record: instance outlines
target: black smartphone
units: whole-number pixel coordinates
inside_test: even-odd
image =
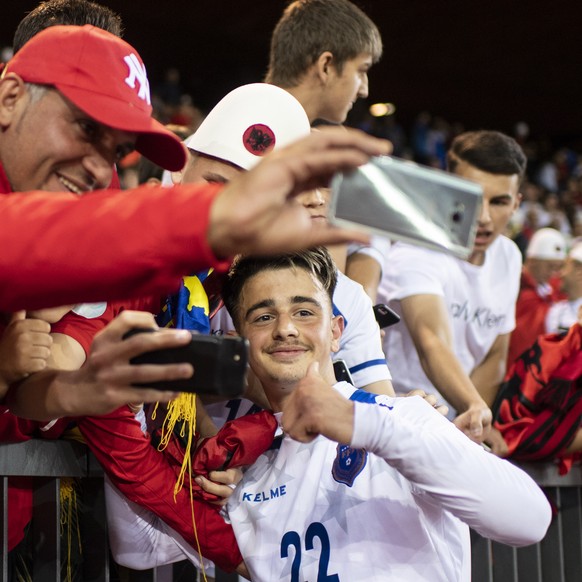
[[[385,328],[395,324],[400,321],[400,316],[394,311],[385,304],[377,304],[373,306],[374,314],[380,328]]]
[[[193,378],[171,381],[134,384],[140,387],[149,387],[161,390],[219,395],[231,398],[242,396],[246,385],[246,374],[248,366],[248,341],[242,337],[202,335],[193,333],[190,343],[181,347],[150,351],[136,356],[130,360],[130,364],[152,364],[191,363],[194,368]],[[137,333],[148,332],[156,332],[152,329],[132,329],[124,335],[124,339]]]
[[[353,385],[355,384],[346,363],[343,359],[333,360],[334,373],[337,382],[345,381]]]

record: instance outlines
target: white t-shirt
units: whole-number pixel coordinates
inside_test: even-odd
[[[449,316],[453,341],[453,350],[467,375],[483,361],[498,335],[511,332],[515,326],[515,306],[519,289],[521,269],[521,255],[516,245],[506,237],[500,236],[492,244],[486,252],[484,265],[477,266],[447,254],[401,243],[393,245],[387,258],[387,263],[379,291],[379,298],[401,315],[400,300],[413,295],[431,294],[443,297]],[[399,393],[419,388],[431,393],[439,394],[422,370],[416,349],[403,321],[387,329],[383,345],[393,376],[394,387]]]
[[[333,360],[343,359],[347,366],[357,387],[364,387],[371,383],[383,380],[392,380],[383,352],[380,332],[373,313],[371,300],[360,285],[338,271],[338,280],[333,299],[333,307],[334,315],[342,315],[344,322],[344,330],[341,337],[339,351],[331,356]],[[206,410],[219,428],[227,421],[259,410],[250,401],[243,399],[235,399],[227,402],[205,405]],[[234,325],[224,306],[211,320],[211,334],[223,334],[234,329]]]
[[[355,430],[352,447],[338,444],[321,436],[306,445],[283,435],[279,447],[267,451],[247,471],[226,506],[242,554],[254,582],[313,580],[384,582],[388,580],[444,582],[466,581],[470,580],[470,549],[468,524],[484,535],[505,543],[519,545],[534,543],[543,537],[551,518],[549,504],[537,486],[525,473],[474,444],[420,397],[392,398],[357,391],[356,398],[366,402],[356,402]],[[335,386],[344,396],[350,397],[355,389],[345,382]]]
[[[347,256],[357,253],[366,255],[377,261],[382,269],[384,268],[385,260],[390,248],[391,244],[390,240],[387,238],[373,235],[371,237],[369,245],[364,245],[360,243],[352,243],[347,246]]]
[[[568,330],[573,325],[578,322],[578,311],[582,304],[582,296],[576,300],[572,301],[564,300],[556,303],[551,306],[546,316],[545,323],[546,333],[555,333]]]

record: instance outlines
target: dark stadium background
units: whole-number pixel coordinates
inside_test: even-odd
[[[418,111],[427,110],[452,122],[461,122],[467,129],[490,128],[511,131],[517,121],[527,121],[532,133],[582,149],[582,4],[575,0],[542,3],[525,0],[449,0],[438,2],[427,0],[360,0],[359,4],[380,27],[385,47],[383,60],[370,71],[370,101],[388,101],[395,104],[398,122],[409,126]],[[270,32],[286,4],[286,0],[103,0],[105,4],[122,14],[126,29],[125,38],[137,47],[146,63],[152,85],[159,83],[166,67],[173,66],[180,70],[184,89],[202,109],[208,109],[231,88],[243,83],[261,80],[266,68]],[[37,0],[4,0],[0,22],[0,46],[10,44],[13,31],[21,17],[37,4]]]

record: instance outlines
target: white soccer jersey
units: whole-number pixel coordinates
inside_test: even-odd
[[[371,300],[360,285],[338,271],[338,281],[333,298],[333,307],[334,315],[341,315],[344,320],[344,330],[341,337],[339,351],[331,356],[334,360],[343,359],[346,363],[356,386],[360,388],[381,380],[391,380],[391,376],[383,353],[379,329],[373,313]],[[260,410],[246,399],[234,399],[227,402],[207,405],[206,409],[215,423],[220,428],[226,421]],[[223,306],[211,320],[211,334],[223,334],[234,330],[234,325],[226,309]]]
[[[521,256],[515,244],[504,236],[499,236],[486,251],[485,262],[481,267],[444,253],[400,243],[393,245],[388,256],[386,267],[379,291],[379,297],[397,312],[401,313],[400,300],[410,296],[426,294],[441,296],[447,309],[452,337],[452,349],[467,375],[483,361],[498,335],[510,333],[515,327],[515,304],[518,296],[521,268]],[[394,386],[397,392],[405,393],[419,387],[429,393],[439,394],[423,371],[414,343],[404,322],[400,323],[385,330],[384,349],[394,377]]]
[[[333,582],[364,580],[368,582],[403,581],[452,582],[470,579],[469,529],[459,517],[483,534],[503,542],[517,545],[537,542],[544,535],[550,520],[550,508],[542,492],[527,475],[507,462],[493,456],[471,441],[418,397],[395,399],[356,391],[356,397],[377,402],[381,406],[356,403],[354,448],[338,444],[320,436],[307,445],[283,436],[279,447],[267,451],[245,474],[226,507],[240,548],[254,582],[322,580]],[[347,396],[355,391],[350,385],[342,383],[335,387]],[[363,447],[382,453],[383,457],[365,451]]]

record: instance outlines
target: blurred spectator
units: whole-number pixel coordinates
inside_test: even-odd
[[[508,357],[508,365],[514,362],[518,356],[532,345],[539,335],[545,333],[545,318],[551,305],[562,298],[560,291],[560,281],[558,275],[566,257],[566,242],[561,233],[554,229],[548,228],[539,229],[533,236],[526,251],[526,257],[522,272],[519,295],[516,306],[516,326],[511,335]]]
[[[442,169],[446,169],[446,158],[447,150],[450,139],[451,131],[450,126],[444,118],[440,117],[435,117],[427,134],[427,148],[429,160],[432,160],[432,166]]]
[[[561,272],[562,284],[562,289],[566,294],[568,298],[554,304],[549,310],[546,317],[545,324],[547,333],[554,333],[566,331],[574,324],[582,318],[582,242],[580,241],[573,246],[569,253],[564,266]]]
[[[174,67],[170,67],[165,72],[163,81],[154,87],[153,92],[166,104],[172,107],[177,107],[180,103],[181,98],[183,93],[180,76],[180,71]]]
[[[413,151],[414,159],[416,162],[424,164],[428,163],[429,156],[428,141],[428,136],[431,120],[431,116],[429,112],[423,110],[417,117],[413,125],[411,135],[411,142]]]
[[[528,240],[535,231],[547,222],[547,218],[545,210],[541,202],[543,191],[538,185],[532,182],[525,181],[520,189],[522,196],[522,200],[512,220],[512,224],[514,224],[517,231],[523,230]]]
[[[539,226],[549,227],[558,230],[565,236],[569,236],[571,232],[571,228],[565,212],[562,208],[560,198],[555,192],[547,192],[543,199],[543,206],[545,213],[544,223]]]

